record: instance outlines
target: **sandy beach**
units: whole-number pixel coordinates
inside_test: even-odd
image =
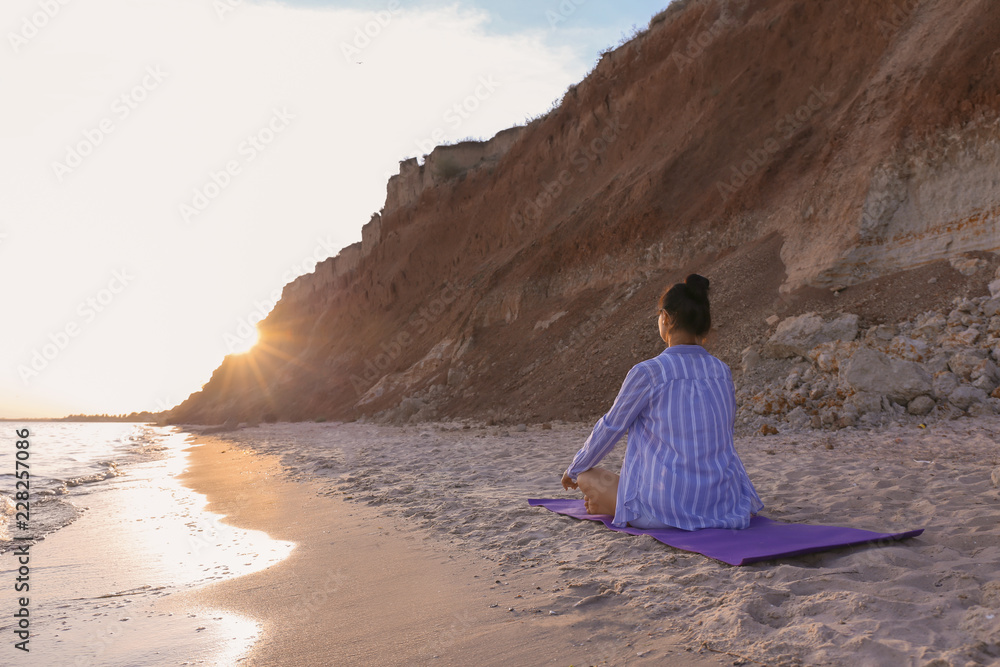
[[[239,664],[256,665],[535,665],[662,664],[665,659],[702,667],[732,664],[732,659],[699,649],[656,619],[638,619],[614,595],[601,595],[596,585],[572,571],[519,562],[488,551],[458,548],[455,541],[421,528],[398,513],[371,506],[328,486],[330,480],[297,473],[282,465],[276,454],[260,454],[246,441],[197,438],[183,482],[208,495],[210,512],[225,514],[227,524],[266,530],[273,537],[297,542],[291,557],[267,570],[175,596],[170,603],[177,613],[192,607],[229,610],[263,625],[261,639]],[[312,449],[311,437],[328,437],[330,428],[287,424],[271,434],[299,432],[298,441],[287,440],[289,448],[306,457]],[[397,429],[376,429],[388,436]]]
[[[561,471],[589,432],[590,425],[555,423],[550,427],[443,423],[394,427],[355,423],[278,423],[195,440],[185,484],[209,497],[209,510],[229,515],[225,521],[297,543],[290,557],[272,568],[187,593],[176,604],[203,604],[255,619],[264,631],[245,664],[492,664],[990,665],[1000,659],[1000,529],[997,488],[1000,418],[984,417],[872,431],[796,432],[738,439],[737,448],[767,507],[763,514],[779,520],[838,525],[883,531],[925,528],[923,536],[890,546],[858,547],[736,568],[670,548],[647,537],[632,537],[527,506],[527,497],[575,497],[558,486]],[[625,449],[621,443],[607,462],[616,467]]]

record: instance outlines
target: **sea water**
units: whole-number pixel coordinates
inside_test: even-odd
[[[254,620],[216,609],[188,608],[181,593],[272,566],[287,557],[295,545],[272,539],[261,531],[244,530],[225,523],[224,517],[205,510],[206,498],[178,481],[187,464],[186,450],[194,444],[187,434],[171,428],[122,423],[0,422],[0,491],[4,508],[0,561],[0,664],[61,666],[185,664],[232,665],[254,644],[261,628]],[[18,431],[28,430],[28,465],[30,486],[28,530],[19,529],[14,511]],[[28,600],[29,652],[16,648],[21,596]],[[28,548],[27,571],[20,571],[20,552]],[[21,593],[14,590],[20,575],[31,588]]]
[[[0,552],[12,548],[14,534],[39,538],[67,525],[77,518],[87,495],[103,482],[123,474],[128,464],[157,459],[165,456],[162,430],[149,425],[128,423],[17,422],[0,422]],[[29,519],[26,530],[15,531],[16,492],[24,490],[25,484],[16,487],[16,474],[28,471],[27,483],[29,496]],[[15,445],[21,439],[17,432],[28,433],[28,449],[20,450]],[[21,466],[16,461],[18,451],[22,451]]]

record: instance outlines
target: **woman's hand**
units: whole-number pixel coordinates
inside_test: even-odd
[[[578,484],[569,476],[568,471],[564,473],[561,481],[562,485],[565,490],[574,489],[578,489]]]

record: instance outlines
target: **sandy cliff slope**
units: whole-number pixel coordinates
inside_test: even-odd
[[[424,162],[406,161],[388,185],[386,206],[364,229],[363,240],[286,287],[282,300],[260,326],[261,342],[249,355],[227,358],[206,386],[170,413],[176,423],[347,418],[376,414],[397,419],[470,416],[520,422],[593,417],[608,408],[628,367],[662,350],[654,328],[655,301],[665,285],[695,270],[713,279],[714,351],[740,374],[741,351],[770,337],[778,320],[807,312],[857,314],[862,331],[951,307],[953,297],[985,297],[1000,248],[1000,40],[1000,5],[990,0],[687,0],[654,17],[647,31],[603,56],[591,75],[568,90],[559,107],[523,128],[508,130],[489,142],[437,148]]]

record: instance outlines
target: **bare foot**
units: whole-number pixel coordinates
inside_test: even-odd
[[[619,481],[618,475],[601,468],[593,468],[578,475],[577,479],[580,490],[583,492],[586,510],[590,515],[615,515],[617,502],[617,492]]]
[[[591,515],[614,515],[615,511],[615,507],[608,507],[607,505],[603,505],[596,500],[592,499],[588,496],[584,496],[585,506],[587,513]]]

